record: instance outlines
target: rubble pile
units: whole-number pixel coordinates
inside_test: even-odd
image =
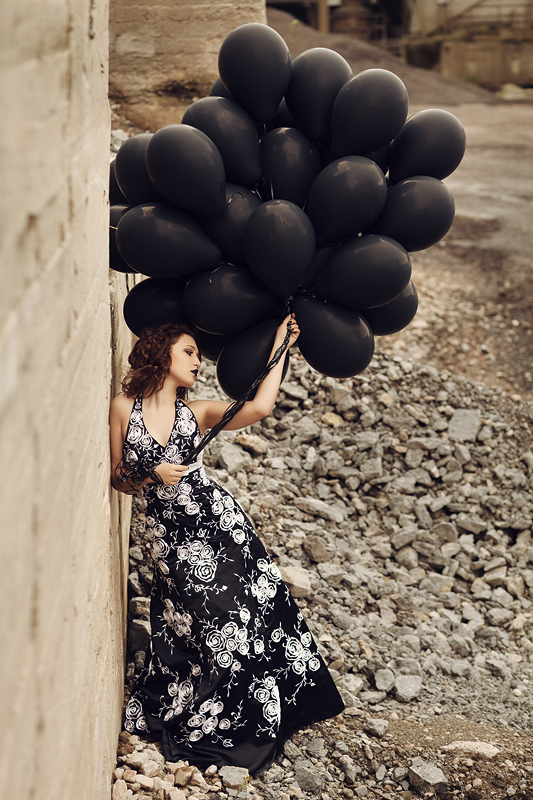
[[[357,378],[338,381],[315,373],[302,358],[294,357],[273,414],[245,431],[225,432],[212,444],[205,458],[207,472],[230,489],[253,521],[309,624],[346,704],[344,715],[296,734],[278,761],[249,784],[243,772],[236,787],[215,766],[203,774],[190,765],[165,765],[157,744],[122,733],[112,799],[219,800],[231,797],[280,800],[295,798],[410,797],[427,794],[477,799],[527,794],[533,790],[533,741],[528,732],[533,722],[533,581],[532,404],[508,397],[503,391],[382,352]],[[149,639],[149,602],[152,568],[144,535],[142,510],[138,503],[132,524],[128,684],[141,669]],[[200,397],[218,397],[213,366],[204,364],[195,392]]]

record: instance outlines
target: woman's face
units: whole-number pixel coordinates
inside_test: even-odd
[[[193,387],[201,362],[197,346],[195,341],[189,334],[183,334],[172,346],[170,350],[171,360],[169,375],[175,379],[179,386],[189,387]]]

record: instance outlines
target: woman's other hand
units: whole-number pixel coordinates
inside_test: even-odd
[[[188,469],[188,465],[179,465],[166,462],[161,462],[154,470],[159,474],[162,479],[164,484],[170,486],[176,485],[181,479]]]
[[[296,341],[300,332],[294,313],[292,313],[285,318],[278,328],[276,334],[274,347],[276,348],[282,345],[287,332],[287,328],[290,322],[290,338],[288,347],[291,347]]]

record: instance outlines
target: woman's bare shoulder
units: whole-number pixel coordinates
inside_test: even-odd
[[[120,393],[112,400],[111,405],[111,413],[121,416],[130,414],[133,407],[134,402],[134,398],[127,397],[124,393]]]

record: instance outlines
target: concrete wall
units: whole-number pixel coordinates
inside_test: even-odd
[[[126,112],[133,121],[142,126],[156,129],[162,125],[180,121],[184,109],[194,97],[205,93],[218,74],[218,51],[225,36],[237,26],[250,22],[266,22],[265,0],[153,0],[110,0],[109,25],[110,49],[110,92],[113,97],[127,102]]]
[[[109,154],[109,109],[107,101],[107,0],[3,0],[0,11],[0,173],[3,177],[0,204],[0,563],[3,599],[0,605],[0,797],[21,800],[107,800],[120,722],[123,685],[124,573],[129,497],[120,503],[110,494],[107,416],[113,365],[120,361],[131,337],[121,334],[113,350],[110,306],[125,290],[125,277],[109,279],[107,265],[107,185]]]
[[[471,24],[499,23],[519,28],[525,26],[527,19],[531,24],[531,8],[526,0],[470,0],[405,0],[409,15],[409,33],[425,35],[444,25],[451,25],[455,28]]]
[[[471,81],[487,88],[496,89],[508,82],[522,86],[531,86],[533,82],[533,41],[503,41],[496,37],[484,37],[470,42],[456,41],[446,41],[441,44],[440,72],[446,77]]]

